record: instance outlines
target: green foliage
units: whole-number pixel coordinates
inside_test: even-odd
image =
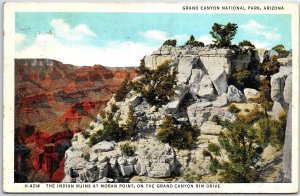
[[[260,158],[260,154],[257,152],[258,144],[258,140],[254,128],[250,125],[246,124],[238,119],[237,119],[231,123],[228,123],[226,126],[227,131],[220,134],[219,138],[219,142],[222,148],[227,151],[229,162],[224,161],[220,162],[215,158],[212,159],[210,167],[211,171],[215,173],[219,170],[223,171],[222,172],[222,181],[227,182],[255,182],[259,176],[257,172],[254,168],[257,162]],[[217,148],[214,145],[214,148],[208,150],[216,156],[219,155],[215,152]]]
[[[277,53],[278,51],[278,57],[280,58],[284,58],[288,56],[289,55],[289,51],[285,50],[285,47],[281,44],[274,46],[272,49],[276,51]]]
[[[232,76],[229,80],[230,83],[234,85],[241,90],[245,88],[247,84],[252,83],[253,80],[255,80],[254,77],[249,70],[240,68],[238,68],[233,71]]]
[[[115,95],[115,99],[117,102],[122,101],[123,101],[128,93],[133,89],[133,85],[131,81],[130,82],[130,77],[129,74],[121,84],[120,88],[118,90]]]
[[[177,43],[177,40],[176,39],[170,40],[172,39],[170,39],[166,40],[163,44],[163,46],[171,46],[175,47]]]
[[[191,35],[189,40],[185,43],[186,47],[188,45],[196,47],[204,47],[204,43],[199,41],[196,41],[193,35]]]
[[[130,142],[123,142],[125,143],[121,143],[120,146],[119,146],[122,153],[123,154],[129,156],[133,156],[135,153],[136,148],[135,146],[130,144]]]
[[[203,156],[206,157],[212,157],[211,153],[209,151],[205,149],[202,151]]]
[[[134,117],[134,108],[131,106],[129,106],[129,109],[128,118],[125,125],[121,128],[123,128],[124,136],[128,139],[137,135],[137,120],[135,115]]]
[[[270,76],[279,72],[280,64],[277,60],[278,58],[279,57],[275,55],[273,56],[272,56],[271,60],[263,63],[261,67],[261,72],[268,75],[269,76]]]
[[[272,120],[264,118],[263,118],[258,121],[258,133],[260,141],[261,142],[263,146],[267,146],[269,144],[280,149],[283,147],[285,137],[286,119],[284,118],[280,120]]]
[[[82,134],[85,139],[88,139],[90,137],[90,133],[87,131],[83,131]]]
[[[156,67],[156,69],[152,70],[149,69],[145,67],[141,69],[143,74],[141,78],[134,83],[134,90],[142,94],[143,97],[152,105],[162,105],[167,103],[173,98],[175,94],[175,90],[174,86],[176,85],[177,79],[177,71],[174,69],[171,70],[171,68],[169,65],[170,61],[167,61],[162,64]]]
[[[241,114],[237,115],[237,119],[238,118],[243,122],[249,124],[253,124],[260,119],[265,117],[265,116],[264,112],[260,109],[259,108],[257,105],[255,108],[250,111],[248,108],[249,113],[245,114]]]
[[[239,42],[238,46],[242,47],[247,46],[254,48],[256,47],[251,43],[251,42],[247,40],[242,40],[244,41]]]
[[[120,141],[130,139],[135,136],[137,135],[137,123],[135,115],[134,117],[134,112],[133,107],[128,106],[130,107],[129,108],[128,118],[125,124],[126,125],[120,126],[119,123],[119,119],[113,119],[114,113],[104,113],[106,118],[102,120],[103,128],[90,136],[89,145],[90,146],[92,146],[100,142],[105,140],[108,141]],[[112,111],[116,112],[115,110]]]
[[[228,108],[228,111],[235,114],[239,113],[241,110],[238,108],[237,107],[235,104],[231,104]]]
[[[216,124],[220,125],[221,119],[218,115],[215,115],[213,116],[211,121],[216,123]]]
[[[208,145],[208,149],[211,153],[212,151],[216,156],[220,156],[220,147],[217,145],[213,143],[211,143]]]
[[[87,153],[84,153],[80,156],[83,158],[85,159],[83,160],[89,161],[90,159],[90,154],[86,152]]]
[[[267,111],[272,107],[272,102],[270,94],[271,93],[271,89],[269,80],[266,78],[261,78],[260,81],[260,85],[259,90],[260,94],[259,97],[250,99],[250,100],[259,104],[260,104],[263,110],[266,119],[267,117],[268,119],[268,115]]]
[[[179,124],[175,119],[174,117],[166,115],[167,116],[164,116],[163,122],[159,129],[157,130],[155,134],[158,139],[162,142],[165,143],[169,143],[170,145],[179,149],[190,149],[194,148],[196,144],[195,143],[196,139],[199,134],[199,130],[193,127],[188,123]]]
[[[111,107],[111,111],[112,113],[116,113],[119,108],[118,107],[116,104],[112,104]]]
[[[214,44],[215,42],[216,47],[220,48],[225,47],[227,47],[231,45],[231,41],[234,37],[236,33],[238,28],[237,24],[231,23],[226,24],[228,25],[217,24],[219,23],[214,23],[213,27],[212,25],[212,31],[211,29],[210,33],[214,39]]]
[[[201,175],[196,173],[196,171],[192,170],[189,168],[187,168],[184,173],[183,178],[186,182],[191,183],[196,182],[200,182],[202,178]]]
[[[216,158],[212,158],[210,164],[209,168],[210,170],[213,174],[216,174],[218,170],[221,166],[219,162]]]

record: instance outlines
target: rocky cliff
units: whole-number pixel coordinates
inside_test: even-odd
[[[91,137],[87,137],[81,133],[75,134],[71,147],[65,152],[65,177],[63,182],[160,182],[171,181],[184,182],[192,176],[199,176],[193,181],[210,182],[219,181],[218,175],[213,175],[210,170],[210,157],[204,156],[202,152],[211,143],[219,143],[218,139],[220,132],[225,129],[211,120],[215,115],[224,120],[233,121],[236,117],[227,107],[234,102],[242,114],[246,114],[258,105],[250,99],[259,95],[258,89],[247,88],[240,90],[229,82],[233,70],[240,68],[247,69],[253,61],[262,62],[271,56],[265,51],[241,49],[216,49],[204,47],[178,47],[164,46],[151,55],[144,58],[145,66],[154,71],[161,63],[168,61],[171,68],[177,70],[177,82],[175,86],[175,94],[168,103],[160,105],[152,105],[140,94],[131,90],[122,101],[116,101],[114,97],[109,101],[104,111],[112,113],[112,118],[116,120],[120,126],[128,121],[130,114],[130,107],[133,108],[133,114],[136,118],[137,124],[136,129],[139,134],[127,141],[135,148],[135,152],[128,155],[122,151],[123,142],[107,141],[101,141],[91,147],[90,143]],[[188,123],[200,130],[196,143],[196,147],[188,150],[182,150],[160,141],[155,135],[156,130],[161,128],[164,115],[172,115],[178,123]],[[282,67],[278,73],[272,76],[271,83],[271,96],[275,104],[279,103],[283,111],[290,102],[286,100],[291,96],[291,69],[290,64],[282,63]],[[99,114],[96,122],[91,122],[90,128],[85,131],[91,135],[104,131],[104,117]],[[273,111],[268,112],[276,119],[278,112],[277,106],[273,106]],[[226,160],[227,154],[222,149],[218,159]],[[132,81],[139,81],[144,76],[139,76]],[[262,181],[276,181],[273,177]],[[261,163],[261,166],[268,165],[266,161]]]
[[[48,181],[57,182],[61,181],[64,176],[64,151],[70,147],[70,141],[74,134],[87,128],[91,120],[95,120],[95,116],[104,108],[114,92],[118,89],[121,83],[128,75],[132,78],[136,75],[134,68],[107,68],[100,65],[96,65],[92,67],[78,67],[73,65],[69,65],[50,59],[16,59],[15,62],[15,161],[15,181],[19,182],[30,181]]]

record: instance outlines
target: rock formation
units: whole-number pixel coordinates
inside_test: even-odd
[[[211,143],[219,144],[218,137],[223,128],[211,120],[217,117],[223,120],[233,121],[237,118],[233,113],[229,112],[227,106],[232,103],[237,104],[245,112],[248,106],[254,107],[255,103],[250,103],[249,99],[260,95],[257,90],[248,88],[240,90],[229,82],[232,71],[237,68],[247,68],[252,60],[263,62],[262,58],[269,58],[273,53],[240,49],[216,49],[205,47],[178,47],[164,46],[150,55],[144,57],[145,66],[154,70],[163,62],[168,61],[171,68],[178,70],[177,81],[175,87],[175,95],[168,103],[160,105],[151,105],[143,95],[131,90],[123,100],[118,102],[114,96],[108,103],[104,111],[112,113],[112,120],[117,120],[119,126],[124,126],[129,118],[129,107],[133,107],[133,115],[136,119],[137,135],[126,141],[136,148],[133,154],[128,155],[121,150],[122,142],[108,141],[101,141],[92,147],[89,146],[91,138],[85,138],[82,133],[75,134],[72,141],[72,145],[65,153],[65,166],[64,170],[66,175],[63,182],[131,182],[135,181],[144,182],[148,178],[154,178],[158,179],[170,177],[174,175],[180,176],[179,179],[184,181],[183,176],[189,171],[193,171],[198,175],[205,176],[202,181],[209,182],[219,181],[211,176],[210,165],[210,157],[205,157],[202,152]],[[155,131],[161,127],[164,115],[172,115],[179,123],[189,123],[200,130],[200,134],[197,139],[195,148],[188,150],[180,150],[167,143],[163,143],[155,137]],[[289,100],[287,96],[291,94],[291,81],[289,68],[283,66],[279,72],[271,77],[271,92],[272,100],[282,105]],[[101,132],[104,126],[102,116],[97,114],[97,120],[91,123],[86,132],[93,134]],[[226,153],[222,148],[218,159],[228,160]],[[139,75],[134,81],[140,80]]]

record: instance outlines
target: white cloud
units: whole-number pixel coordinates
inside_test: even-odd
[[[141,32],[140,33],[141,35],[149,39],[151,39],[157,41],[165,41],[167,38],[167,33],[163,31],[155,30],[147,30],[149,31]]]
[[[16,33],[15,36],[15,44],[19,44],[23,42],[24,40],[25,42],[26,36],[26,35],[18,33]]]
[[[196,40],[198,40],[202,42],[206,45],[211,44],[212,43],[212,39],[211,36],[207,35],[203,35],[201,36]]]
[[[253,34],[253,35],[262,36],[267,40],[280,40],[282,36],[282,35],[276,32],[275,33],[276,29],[272,28],[269,28],[259,23],[254,20],[249,20],[246,24],[242,25],[241,26],[241,27],[245,32]]]
[[[98,47],[82,45],[76,44],[78,45],[62,44],[54,35],[48,34],[38,34],[33,44],[29,47],[23,50],[16,52],[16,58],[49,58],[61,61],[62,62],[81,66],[86,65],[91,66],[95,64],[101,64],[105,66],[125,67],[126,66],[138,66],[142,58],[147,54],[151,54],[155,49],[155,48],[144,45],[140,43],[130,42],[113,42],[109,43],[107,47]]]
[[[84,24],[80,24],[76,26],[73,28],[67,23],[62,19],[53,19],[50,24],[53,28],[54,32],[57,37],[60,37],[70,41],[79,41],[83,39],[85,37],[95,37],[96,35],[89,27]]]
[[[251,41],[254,46],[259,49],[269,49],[270,47],[270,43],[268,42],[264,42],[256,40],[252,41]]]

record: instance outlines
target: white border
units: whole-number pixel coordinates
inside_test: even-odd
[[[298,155],[299,145],[298,136],[299,80],[299,8],[297,3],[201,3],[194,2],[192,3],[129,3],[130,2],[122,3],[71,3],[69,2],[57,3],[37,2],[31,3],[26,2],[16,3],[11,2],[4,5],[4,48],[3,101],[4,105],[3,122],[3,188],[4,192],[57,192],[61,193],[65,192],[104,193],[181,193],[293,193],[298,192]],[[283,11],[254,11],[250,10],[244,11],[201,11],[201,13],[230,13],[253,14],[292,14],[292,38],[293,60],[293,77],[292,120],[293,137],[292,138],[292,183],[252,183],[242,184],[228,183],[220,184],[221,189],[190,189],[146,188],[140,189],[122,188],[114,189],[116,188],[101,189],[93,188],[71,189],[62,189],[58,188],[50,189],[46,187],[46,184],[56,184],[52,183],[37,183],[42,188],[25,188],[26,183],[14,183],[14,125],[14,60],[15,52],[14,48],[15,20],[15,12],[66,12],[118,12],[161,13],[199,13],[199,10],[189,11],[185,11],[181,9],[183,5],[208,5],[213,6],[222,4],[227,6],[246,5],[257,5],[264,6],[282,5],[286,9]]]

